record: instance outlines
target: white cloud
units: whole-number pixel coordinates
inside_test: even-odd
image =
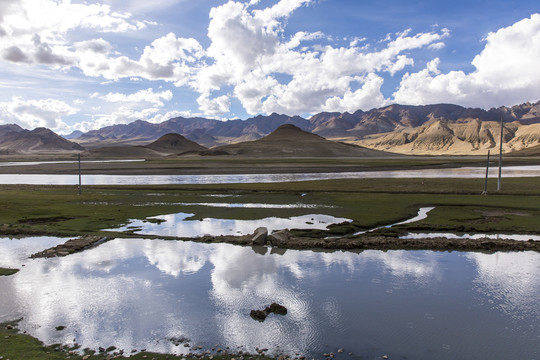
[[[158,115],[157,115],[165,105],[164,102],[172,100],[174,94],[169,90],[155,92],[153,89],[149,88],[144,90],[140,90],[134,93],[129,94],[119,93],[109,93],[102,95],[95,93],[89,96],[94,99],[98,98],[107,102],[101,110],[103,114],[94,115],[91,122],[86,122],[82,123],[79,129],[86,131],[95,129],[115,124],[125,124],[137,120],[153,121]]]
[[[437,67],[439,60],[431,61],[426,68],[420,72],[404,75],[399,88],[394,94],[395,102],[405,104],[424,104],[444,102],[454,103],[474,107],[480,106],[486,108],[503,105],[511,105],[526,101],[537,101],[540,93],[540,30],[540,14],[534,14],[529,18],[524,19],[510,26],[489,34],[485,39],[486,45],[480,54],[476,56],[472,62],[476,70],[468,74],[461,71],[453,71],[441,75]]]
[[[73,46],[81,53],[86,53],[84,52],[99,54],[107,54],[111,51],[112,47],[110,43],[100,37],[99,39],[85,40],[86,41],[76,42]]]
[[[130,20],[130,14],[114,12],[108,5],[98,4],[76,4],[69,1],[37,0],[22,0],[15,2],[9,2],[1,7],[0,26],[1,31],[0,42],[0,52],[4,60],[12,62],[34,63],[61,66],[61,67],[75,65],[74,53],[68,49],[69,44],[66,39],[69,32],[82,29],[103,32],[124,32],[130,30],[139,30],[147,27],[144,22]]]
[[[169,101],[171,100],[173,96],[172,92],[168,90],[160,92],[155,92],[150,88],[145,90],[141,90],[135,93],[130,94],[114,93],[109,93],[104,96],[103,95],[103,99],[109,102],[115,102],[138,103],[145,102],[150,103],[156,106],[165,106],[162,100]]]
[[[390,99],[384,97],[381,90],[385,77],[395,76],[415,64],[415,49],[441,50],[451,31],[434,26],[430,32],[413,33],[411,29],[389,35],[381,41],[350,36],[338,39],[318,31],[285,35],[288,18],[294,12],[316,0],[274,0],[268,7],[262,7],[262,1],[228,1],[211,9],[208,26],[209,45],[205,48],[195,38],[185,38],[171,32],[136,47],[140,53],[134,56],[121,52],[106,32],[121,32],[142,30],[149,22],[135,20],[130,13],[113,11],[114,2],[106,4],[74,4],[69,1],[39,0],[6,1],[0,3],[0,58],[14,66],[20,64],[26,67],[36,63],[54,69],[79,68],[86,77],[101,77],[103,87],[122,79],[142,81],[167,81],[178,87],[187,86],[198,94],[197,103],[202,116],[218,116],[229,113],[233,101],[237,100],[249,114],[278,112],[293,115],[326,111],[351,111],[383,106],[391,101],[408,104],[449,102],[472,106],[510,105],[528,100],[536,102],[540,89],[540,13],[489,34],[484,50],[471,61],[477,70],[468,74],[458,70],[441,74],[439,67],[441,60],[437,58],[429,62],[423,70],[403,75],[399,88]],[[155,92],[150,88],[132,94],[110,93],[104,96],[91,95],[93,107],[99,99],[122,104],[118,105],[104,104],[100,111],[106,115],[94,115],[98,124],[124,123],[136,118],[156,120],[163,116],[161,109],[172,97],[171,91]],[[133,0],[122,6],[129,9],[144,9],[147,4],[138,0]],[[68,41],[75,30],[79,35],[76,42]],[[93,32],[89,38],[84,38],[85,30]],[[161,1],[159,6],[168,7],[167,2]]]
[[[359,109],[369,109],[381,106],[386,104],[386,100],[380,90],[384,80],[379,76],[371,72],[366,78],[362,87],[355,91],[348,91],[342,96],[336,96],[328,99],[325,103],[322,108],[323,111],[333,112],[337,111],[342,112],[346,111],[351,113],[356,111]]]
[[[223,95],[215,98],[210,98],[208,94],[204,93],[197,100],[199,107],[205,114],[214,115],[218,115],[229,112],[230,103],[230,99],[227,95]]]
[[[46,127],[55,130],[67,129],[67,125],[62,120],[63,116],[76,114],[79,110],[62,101],[53,99],[31,100],[26,100],[20,97],[12,97],[10,101],[0,102],[0,117],[4,123],[15,123],[23,127],[32,129],[38,127]]]
[[[114,80],[136,77],[151,80],[162,80],[174,82],[176,86],[184,86],[200,67],[199,63],[204,54],[204,48],[193,38],[177,38],[174,34],[170,33],[153,41],[150,45],[145,47],[139,60],[133,60],[126,56],[110,57],[108,53],[109,47],[105,41],[94,41],[90,43],[79,43],[76,51],[79,61],[78,65],[87,76],[98,77]]]
[[[302,42],[323,38],[324,34],[318,32],[312,33],[298,32],[287,41],[283,41],[283,30],[286,18],[295,10],[310,2],[282,0],[271,7],[261,10],[250,10],[249,4],[231,1],[211,10],[208,35],[212,43],[205,54],[214,62],[198,72],[191,84],[201,95],[198,102],[202,111],[210,109],[212,114],[229,108],[224,106],[219,107],[210,98],[213,92],[232,86],[235,95],[249,114],[278,112],[288,114],[311,113],[330,109],[334,104],[339,109],[355,109],[382,105],[386,102],[380,91],[382,80],[375,72],[387,72],[392,75],[415,62],[402,52],[428,46],[449,36],[449,30],[411,35],[409,30],[388,37],[383,48],[378,51],[354,47],[359,41],[353,41],[350,47],[337,47],[327,46],[301,47]],[[353,91],[352,84],[360,82],[360,89]]]

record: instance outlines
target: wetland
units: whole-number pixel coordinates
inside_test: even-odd
[[[392,358],[537,358],[540,317],[537,304],[540,243],[540,176],[504,178],[502,190],[496,192],[496,178],[488,181],[488,195],[482,195],[484,180],[480,177],[346,178],[299,181],[291,179],[274,182],[230,182],[181,184],[85,185],[79,196],[76,185],[0,184],[0,266],[4,276],[0,276],[0,320],[21,333],[7,332],[12,342],[3,338],[4,358],[30,351],[25,342],[38,338],[45,346],[35,345],[33,350],[57,353],[58,346],[73,349],[75,358],[91,353],[102,358],[120,352],[138,357],[220,357],[219,348],[237,357],[242,354],[320,358],[333,354],[337,359]],[[263,324],[250,318],[251,309],[263,309],[275,301],[287,307],[287,315],[270,314]],[[253,244],[254,231],[263,226],[269,233],[262,245]],[[53,249],[49,257],[29,257]],[[124,166],[131,167],[145,163],[133,162]],[[78,243],[77,248],[65,247],[69,243]],[[453,163],[463,167],[463,159]]]

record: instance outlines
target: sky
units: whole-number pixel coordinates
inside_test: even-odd
[[[65,135],[75,130],[86,131],[116,124],[126,124],[139,119],[157,123],[179,116],[212,118],[221,120],[240,119],[275,113],[307,117],[322,112],[366,111],[395,103],[415,105],[450,103],[486,109],[540,101],[540,5],[537,0],[503,1],[373,0],[90,0],[0,0],[0,125],[15,123],[26,129],[46,127]]]

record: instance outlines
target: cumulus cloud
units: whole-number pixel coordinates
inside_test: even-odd
[[[104,100],[106,103],[99,108],[100,114],[93,115],[91,121],[87,121],[81,122],[76,129],[83,131],[87,131],[115,124],[125,124],[137,120],[143,120],[155,122],[156,117],[162,120],[166,120],[160,112],[167,102],[173,99],[173,93],[169,90],[159,91],[155,91],[151,88],[140,90],[136,92],[127,94],[121,93],[108,93],[102,96],[98,93],[94,93],[89,96],[92,99]],[[167,112],[171,115],[175,112]]]
[[[45,127],[57,130],[67,129],[67,125],[62,121],[62,117],[78,113],[78,109],[73,107],[62,101],[53,99],[30,100],[26,100],[20,97],[12,97],[10,101],[0,102],[0,117],[4,123],[15,123],[25,128]]]
[[[75,49],[81,53],[90,52],[88,53],[103,54],[107,54],[111,51],[112,47],[110,43],[100,37],[99,39],[95,39],[76,42],[74,45]]]
[[[392,75],[415,62],[403,52],[424,47],[439,42],[450,34],[446,28],[438,32],[422,33],[411,35],[411,29],[388,37],[380,50],[370,50],[356,46],[360,41],[352,41],[348,47],[320,46],[301,46],[304,42],[326,38],[322,32],[309,33],[299,32],[285,40],[283,35],[287,17],[300,7],[311,1],[283,0],[263,10],[252,10],[249,4],[230,1],[211,10],[208,33],[211,43],[205,54],[213,60],[211,65],[200,70],[190,85],[201,94],[198,101],[201,111],[211,110],[214,115],[217,111],[229,110],[224,106],[218,107],[211,93],[233,86],[233,93],[249,114],[278,112],[288,114],[311,113],[331,109],[335,111],[380,106],[387,103],[379,90],[383,80],[376,72],[386,72]],[[353,91],[353,85],[359,88]]]
[[[387,105],[392,102],[411,104],[450,102],[470,106],[510,105],[527,100],[536,101],[540,88],[540,13],[488,35],[485,40],[485,49],[471,61],[476,70],[468,74],[462,71],[440,72],[439,67],[442,60],[436,57],[421,70],[403,74],[400,85],[391,98],[386,98],[381,91],[385,78],[401,74],[418,62],[414,52],[420,49],[430,49],[422,53],[432,53],[444,48],[450,30],[436,26],[429,31],[415,33],[410,29],[389,35],[383,39],[368,39],[355,34],[339,39],[319,31],[288,34],[286,29],[289,16],[317,0],[274,0],[267,7],[259,0],[248,1],[230,0],[210,10],[208,26],[209,46],[203,46],[198,40],[168,33],[142,44],[138,54],[128,56],[118,49],[106,33],[142,30],[150,22],[133,19],[131,14],[116,12],[108,5],[64,2],[50,0],[7,0],[0,4],[0,58],[13,64],[42,64],[54,69],[77,68],[87,77],[100,77],[102,86],[124,79],[143,81],[163,81],[195,91],[200,115],[216,117],[230,113],[231,103],[238,103],[251,115],[276,112],[292,115],[330,111],[353,111]],[[159,119],[164,115],[160,110],[172,97],[171,91],[155,92],[150,88],[131,94],[111,93],[94,96],[93,106],[99,99],[116,105],[104,104],[99,111],[112,113],[93,115],[97,125],[107,125],[139,119]],[[72,43],[68,41],[70,33],[83,29],[92,30],[92,36]],[[138,7],[147,5],[137,0]]]
[[[129,102],[134,103],[147,102],[155,105],[156,106],[165,106],[162,100],[169,101],[171,100],[173,96],[172,92],[168,90],[160,92],[155,92],[150,88],[145,90],[141,90],[135,93],[130,94],[114,93],[108,93],[102,98],[109,102]]]
[[[173,82],[178,86],[185,85],[196,71],[198,71],[200,61],[205,51],[196,39],[176,37],[172,32],[155,40],[149,45],[145,47],[141,56],[137,61],[126,56],[109,56],[110,45],[105,40],[96,40],[89,42],[76,44],[76,50],[79,61],[78,65],[87,76],[98,77],[114,80],[136,77],[151,80],[163,80]]]
[[[18,47],[16,46],[10,46],[10,47],[3,49],[1,54],[2,58],[11,62],[20,63],[31,63],[31,59]]]
[[[139,30],[146,27],[146,23],[139,21],[130,21],[130,14],[111,11],[110,5],[96,4],[76,4],[69,1],[39,0],[31,0],[9,1],[5,0],[0,6],[0,51],[4,60],[17,63],[36,63],[63,67],[75,65],[75,54],[68,49],[70,45],[66,39],[69,32],[81,29],[86,29],[101,32],[123,32],[131,30]]]
[[[540,93],[540,68],[538,64],[540,60],[540,14],[534,14],[529,18],[524,19],[510,26],[489,34],[485,40],[486,44],[482,52],[473,59],[472,64],[476,69],[468,74],[462,71],[452,71],[442,75],[438,69],[439,59],[435,59],[427,65],[425,69],[415,73],[407,74],[403,77],[399,88],[394,94],[394,101],[403,104],[423,104],[444,102],[455,103],[467,106],[475,107],[479,106],[487,108],[494,106],[511,105],[526,101],[537,101]]]

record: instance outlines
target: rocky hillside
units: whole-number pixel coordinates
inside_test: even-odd
[[[450,154],[485,154],[490,149],[498,151],[500,136],[500,122],[494,121],[481,121],[477,119],[453,122],[446,120],[434,120],[418,127],[400,128],[388,133],[369,135],[355,143],[371,148],[386,151],[392,151],[407,154],[427,154],[431,155]],[[524,125],[517,121],[503,123],[503,151],[507,153],[533,147],[540,144],[540,124]]]
[[[481,153],[495,146],[498,141],[498,128],[496,124],[503,118],[505,123],[505,151],[513,151],[539,144],[537,127],[540,122],[540,102],[491,109],[467,108],[450,104],[439,104],[422,106],[392,105],[368,111],[357,111],[353,113],[319,113],[306,120],[300,117],[274,114],[267,116],[259,116],[244,120],[219,121],[201,118],[174,118],[159,124],[154,124],[139,120],[129,124],[110,126],[83,134],[75,141],[88,148],[114,144],[144,145],[168,133],[178,133],[190,140],[207,147],[212,147],[260,139],[269,134],[283,124],[292,124],[306,131],[312,132],[328,139],[357,144],[375,149],[412,154],[468,154],[472,152]]]
[[[181,135],[174,133],[171,133],[164,135],[154,142],[145,146],[145,147],[160,153],[169,154],[176,154],[193,153],[201,151],[207,150],[207,148],[196,143],[188,139]]]
[[[205,147],[209,147],[243,141],[256,140],[268,134],[282,124],[290,123],[309,131],[310,122],[298,116],[292,117],[284,115],[273,114],[269,116],[259,116],[245,120],[220,121],[211,119],[178,117],[158,124],[151,123],[140,120],[127,124],[110,126],[88,132],[73,140],[88,148],[97,147],[107,144],[119,144],[142,145],[149,143],[168,133],[177,133]]]
[[[85,150],[79,144],[72,142],[61,137],[50,130],[45,128],[37,128],[31,131],[23,129],[16,125],[11,124],[0,126],[0,153],[5,154],[47,153],[74,152]]]
[[[390,156],[390,154],[365,148],[363,147],[326,140],[321,136],[304,131],[297,127],[291,124],[287,124],[279,126],[275,131],[264,137],[258,140],[222,146],[213,149],[213,152],[221,154],[240,155],[254,157],[385,157]]]
[[[497,149],[500,133],[500,119],[504,121],[503,137],[505,141],[504,148],[507,153],[540,145],[540,101],[534,104],[527,103],[510,107],[502,107],[485,110],[477,108],[467,108],[450,104],[439,104],[422,106],[392,105],[367,111],[359,110],[353,113],[319,113],[307,119],[297,116],[278,115],[258,116],[245,120],[220,121],[211,119],[179,117],[157,124],[139,120],[129,124],[113,125],[85,133],[72,140],[81,146],[64,139],[60,139],[47,129],[24,130],[16,125],[0,125],[0,153],[43,151],[79,151],[82,146],[89,149],[124,146],[144,146],[157,140],[166,134],[175,133],[184,137],[178,144],[190,141],[208,148],[259,140],[265,137],[284,124],[290,124],[328,139],[362,146],[377,150],[408,154],[485,154],[488,149]],[[147,147],[155,153],[178,153],[172,138]],[[191,144],[193,151],[199,151],[195,145]],[[74,132],[70,137],[79,135]]]

